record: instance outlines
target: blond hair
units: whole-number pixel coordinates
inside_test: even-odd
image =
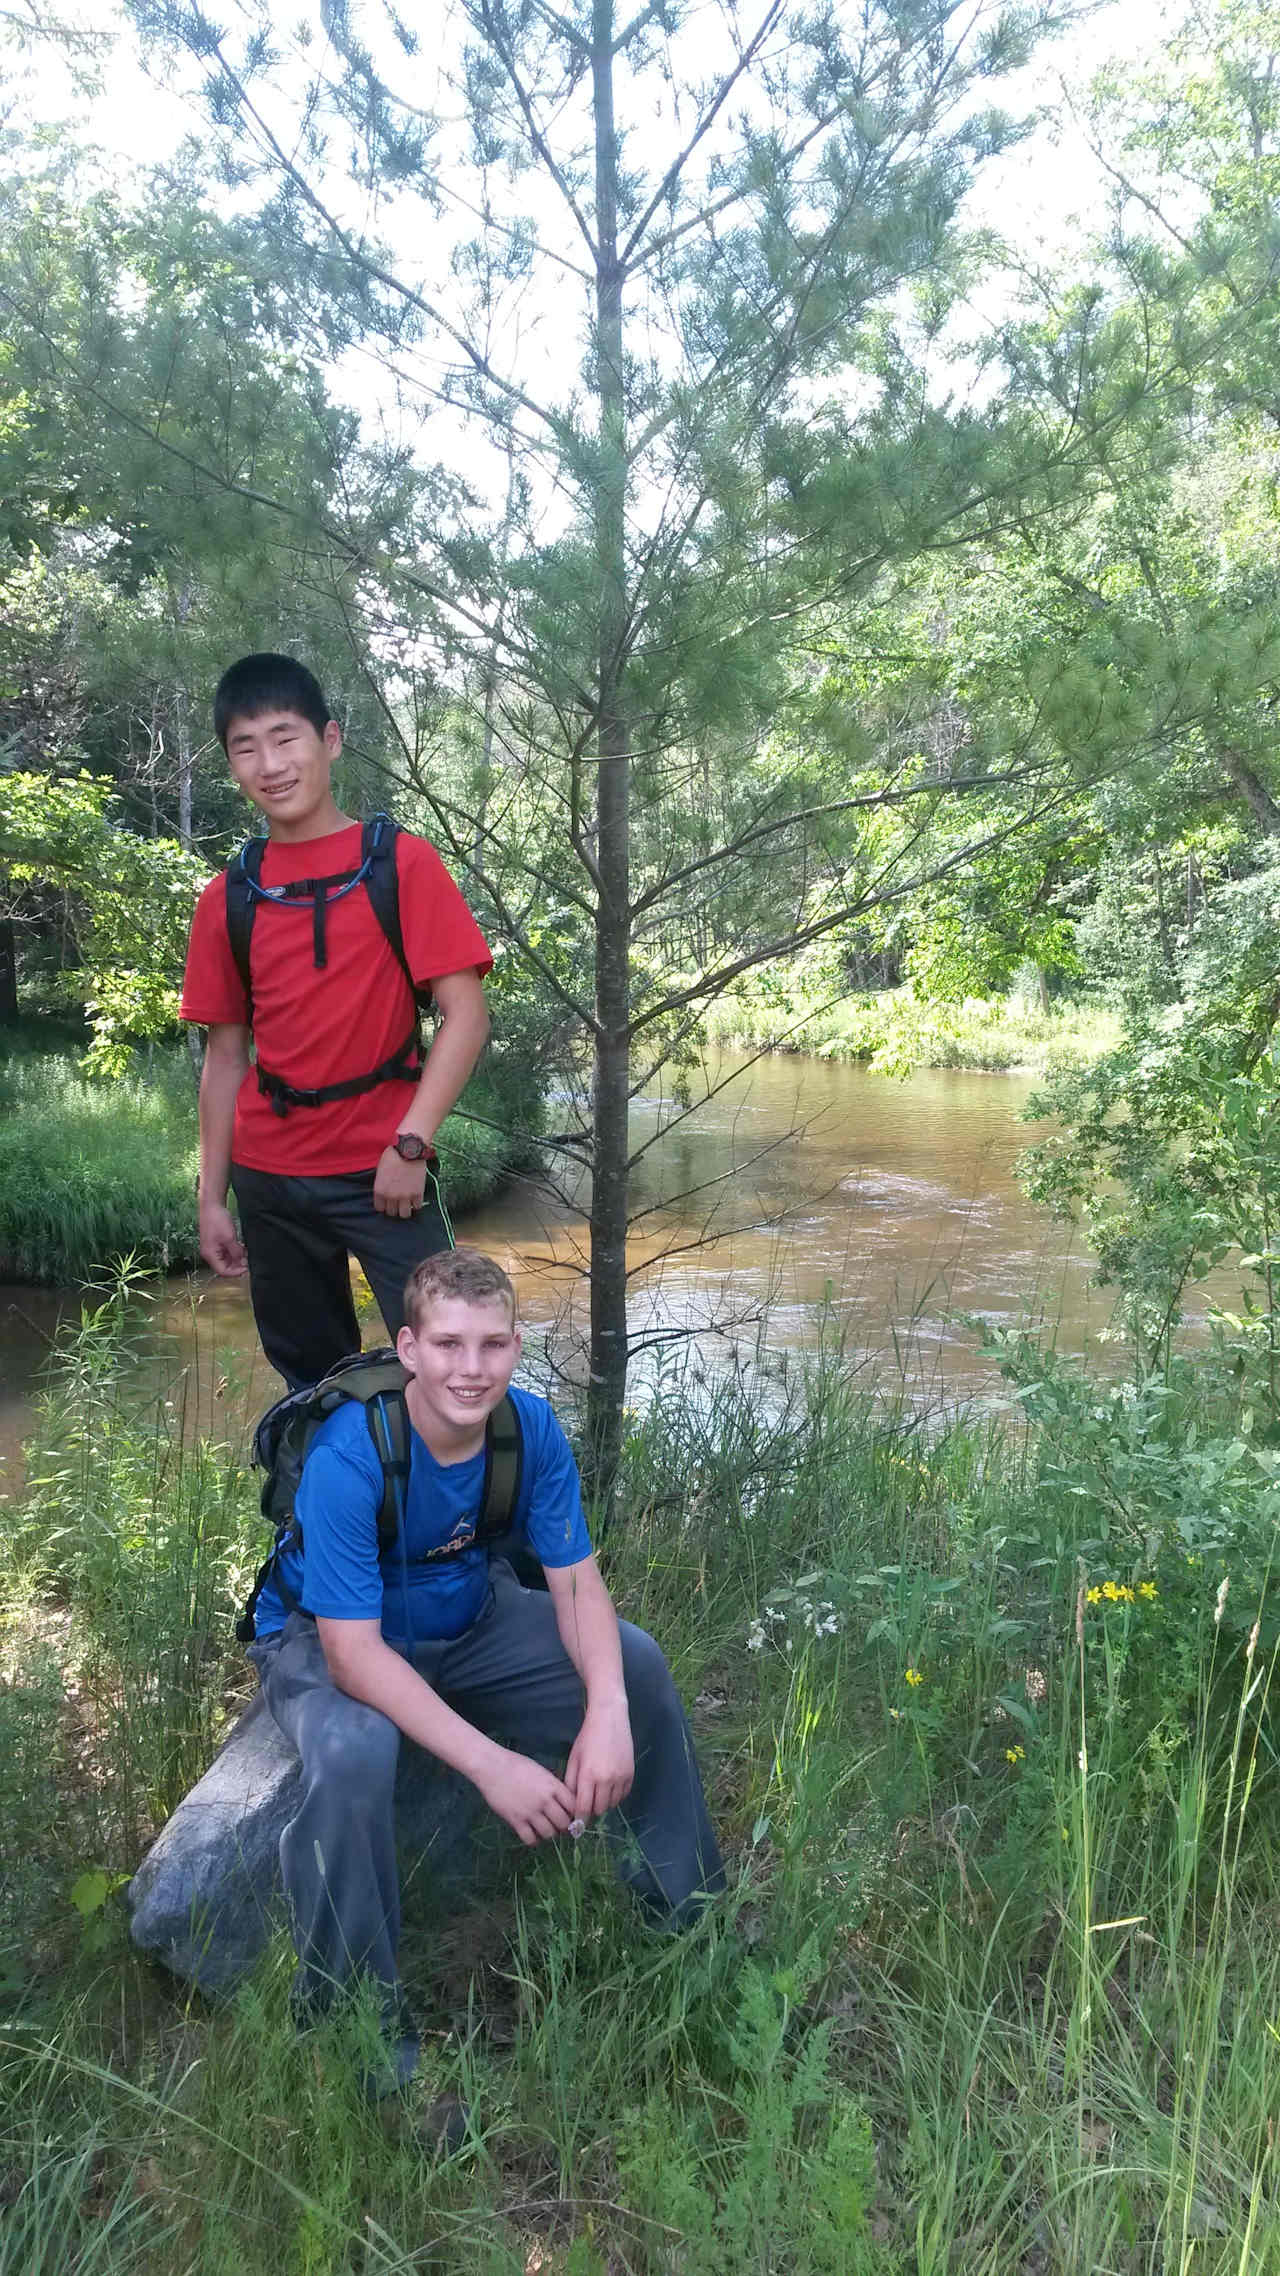
[[[504,1269],[493,1259],[477,1248],[463,1246],[433,1254],[419,1262],[409,1277],[404,1294],[404,1307],[407,1324],[416,1335],[431,1302],[457,1300],[473,1304],[488,1303],[496,1299],[505,1302],[511,1327],[515,1326],[516,1302],[514,1286]]]

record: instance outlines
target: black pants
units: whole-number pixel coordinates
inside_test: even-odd
[[[423,1208],[408,1220],[382,1214],[373,1207],[374,1170],[335,1176],[287,1176],[233,1165],[231,1174],[248,1261],[252,1303],[263,1351],[292,1389],[316,1381],[340,1359],[359,1349],[361,1340],[350,1289],[349,1256],[354,1255],[366,1274],[392,1339],[404,1323],[403,1290],[410,1272],[420,1260],[449,1246],[448,1231],[429,1184]]]

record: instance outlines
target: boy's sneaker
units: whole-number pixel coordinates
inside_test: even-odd
[[[423,2148],[431,2155],[441,2157],[451,2156],[461,2149],[466,2139],[470,2124],[470,2109],[460,2097],[446,2094],[435,2098],[412,2118],[412,2128]]]
[[[418,2068],[421,2052],[419,2032],[412,2028],[405,2028],[395,2035],[388,2035],[381,2044],[377,2061],[364,2071],[361,2078],[361,2091],[368,2102],[378,2104],[403,2093],[411,2082]]]

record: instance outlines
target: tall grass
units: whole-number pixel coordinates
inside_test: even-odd
[[[207,2010],[131,1956],[106,1887],[210,1748],[233,1701],[232,1602],[257,1542],[236,1445],[191,1444],[160,1397],[132,1393],[111,1310],[73,1336],[32,1457],[30,1494],[6,1548],[0,1840],[12,2020],[0,2033],[0,2269],[281,2272],[554,2270],[560,2276],[923,2276],[963,2269],[985,2276],[1236,2276],[1280,2267],[1275,2095],[1280,2008],[1272,1628],[1235,1599],[1259,1571],[1241,1498],[1227,1563],[1187,1549],[1164,1488],[1179,1445],[1167,1413],[1130,1490],[1129,1531],[1105,1539],[1048,1423],[1015,1439],[982,1421],[938,1426],[864,1395],[833,1348],[776,1384],[666,1382],[631,1432],[623,1513],[603,1551],[621,1609],[659,1634],[687,1699],[730,1868],[730,1896],[680,1940],[648,1931],[613,1888],[598,1841],[491,1858],[474,1893],[447,1899],[410,1869],[402,1956],[429,2050],[417,2097],[390,2119],[359,2094],[374,2017],[358,2010],[301,2041],[289,2025],[284,1937],[231,2002]],[[467,2139],[454,2155],[426,2155],[415,2127],[439,2092],[468,2103]],[[1267,1469],[1257,1465],[1256,1532],[1273,1526]]]
[[[1013,1070],[1042,1071],[1057,1060],[1088,1061],[1115,1043],[1118,1019],[1096,1001],[1063,999],[1044,1007],[1021,993],[948,1005],[919,999],[909,987],[833,995],[829,978],[798,986],[767,975],[760,981],[747,980],[712,1006],[707,1025],[709,1039],[722,1044],[799,1051],[839,1062],[870,1063],[881,1071],[902,1072],[919,1067],[996,1071]]]
[[[141,1364],[137,1276],[123,1271],[114,1291],[63,1332],[58,1363],[43,1398],[23,1499],[10,1516],[4,1552],[3,1713],[25,1735],[22,1768],[12,1752],[0,1776],[21,1847],[25,1817],[28,1854],[52,1844],[70,1872],[77,1862],[122,1875],[207,1763],[226,1720],[226,1692],[239,1673],[229,1635],[228,1608],[245,1582],[252,1557],[254,1496],[235,1444],[216,1442],[194,1420],[218,1410],[208,1354],[168,1378]],[[18,1955],[25,1945],[22,1911],[0,1907],[0,1949]]]
[[[156,1270],[178,1269],[196,1261],[195,1216],[196,1129],[194,1081],[186,1056],[157,1056],[148,1073],[111,1082],[89,1080],[64,1056],[30,1054],[0,1066],[0,1278],[53,1285],[87,1280],[114,1257],[129,1254]]]
[[[150,1270],[177,1271],[198,1264],[195,1181],[198,1158],[195,1078],[185,1050],[152,1050],[142,1071],[116,1080],[89,1079],[70,1054],[27,1051],[0,1061],[0,1279],[47,1285],[86,1284],[126,1255]],[[528,1070],[495,1057],[469,1085],[464,1106],[445,1120],[440,1138],[450,1208],[463,1211],[486,1199],[530,1153],[533,1137]]]

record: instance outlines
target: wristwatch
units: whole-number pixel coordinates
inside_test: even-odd
[[[424,1161],[433,1166],[438,1159],[434,1146],[415,1132],[399,1132],[390,1143],[404,1161],[415,1162]]]

